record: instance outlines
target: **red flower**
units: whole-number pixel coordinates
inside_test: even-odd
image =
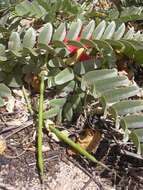
[[[79,61],[82,61],[86,60],[91,59],[91,56],[87,54],[85,50],[84,50],[81,55]],[[81,48],[79,47],[73,46],[71,45],[67,45],[67,50],[72,53],[75,52],[76,52]],[[67,34],[64,40],[64,43],[67,43]],[[80,37],[78,36],[76,40],[76,41],[80,42]],[[83,45],[87,48],[91,48],[89,46]],[[92,39],[91,36],[90,39]]]

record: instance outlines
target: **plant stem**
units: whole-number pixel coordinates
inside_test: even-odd
[[[75,143],[70,139],[64,135],[52,125],[49,125],[49,129],[53,132],[60,138],[65,142],[75,149],[76,150],[81,154],[87,157],[87,158],[101,166],[111,172],[114,172],[116,175],[117,176],[120,178],[122,177],[120,176],[114,171],[107,166],[101,162],[97,160],[96,159],[95,157],[90,154],[85,150],[79,146],[79,145]]]
[[[22,86],[22,90],[25,100],[27,104],[28,109],[32,116],[33,114],[34,116],[34,111],[32,109],[30,102],[28,98],[28,96],[25,90],[24,86]]]
[[[43,164],[42,149],[42,137],[43,133],[42,135],[43,121],[43,110],[44,94],[44,74],[42,74],[41,77],[40,92],[39,106],[38,121],[38,165],[40,170],[41,176],[41,182],[43,183],[44,176],[43,171]]]

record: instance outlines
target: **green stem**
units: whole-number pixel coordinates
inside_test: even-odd
[[[38,121],[38,165],[40,170],[41,176],[41,181],[43,182],[44,177],[43,170],[43,164],[42,149],[42,137],[43,133],[42,135],[43,121],[43,109],[44,93],[44,74],[42,74],[41,77],[40,92],[39,106]]]
[[[101,162],[95,159],[97,158],[94,157],[85,150],[79,146],[79,145],[75,143],[70,139],[64,135],[52,125],[49,125],[49,129],[53,132],[60,138],[65,142],[75,149],[76,150],[81,154],[87,157],[87,158],[101,166],[111,172],[113,172],[120,178],[122,177],[120,176],[114,171],[107,166]]]
[[[32,109],[30,102],[28,98],[28,96],[25,90],[24,86],[22,86],[22,89],[25,100],[27,104],[28,109],[32,116],[33,114],[34,116],[34,111]]]

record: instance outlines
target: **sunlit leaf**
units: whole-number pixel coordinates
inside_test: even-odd
[[[39,43],[43,44],[48,45],[51,39],[53,31],[53,27],[52,27],[51,23],[47,23],[41,31],[40,31],[38,39],[38,43]]]
[[[94,84],[96,81],[105,79],[110,78],[117,76],[117,70],[115,69],[101,69],[103,70],[99,70],[91,71],[85,74],[83,78],[87,83],[89,85]]]
[[[116,26],[115,22],[113,20],[107,27],[105,30],[104,35],[103,33],[102,39],[111,39],[115,30]]]
[[[120,123],[122,127],[123,126],[127,126],[127,128],[132,129],[139,128],[143,127],[143,115],[139,115],[138,114],[134,115],[129,115],[125,117],[122,118]],[[133,108],[135,109],[135,105]],[[143,110],[143,107],[142,108]]]
[[[123,22],[115,33],[114,33],[113,37],[116,41],[117,40],[121,39],[125,31],[125,24]]]
[[[89,23],[83,30],[80,37],[82,40],[82,38],[85,39],[89,39],[91,36],[93,32],[95,25],[95,21],[93,20],[92,19]]]
[[[65,37],[66,33],[66,30],[65,23],[61,23],[60,25],[55,32],[53,36],[53,41],[56,41],[54,40],[59,41],[63,41]]]
[[[13,51],[17,51],[16,52],[20,50],[21,48],[21,42],[19,34],[16,32],[12,32],[9,39],[8,45],[8,49]]]
[[[101,39],[102,36],[104,32],[106,26],[106,22],[103,20],[95,29],[92,35],[92,39],[96,39],[97,40]]]
[[[28,29],[25,34],[23,40],[23,47],[28,48],[33,48],[36,42],[36,32],[35,31],[32,27]]]
[[[132,39],[134,34],[134,27],[130,28],[128,32],[124,35],[124,39]]]
[[[117,88],[106,91],[101,95],[107,100],[105,101],[112,103],[110,102],[115,102],[120,100],[126,98],[136,95],[138,93],[139,89],[137,86],[128,86],[130,87],[121,88]]]
[[[67,35],[67,39],[68,41],[71,40],[76,40],[80,32],[82,25],[82,23],[80,19],[78,19],[77,22],[73,23],[72,27],[68,33]]]

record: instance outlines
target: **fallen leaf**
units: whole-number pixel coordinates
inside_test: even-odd
[[[14,111],[15,103],[15,98],[13,96],[9,96],[8,99],[8,103],[6,105],[6,110],[10,113]]]
[[[3,154],[3,153],[5,150],[7,146],[6,145],[6,140],[2,139],[0,139],[0,155]]]
[[[77,141],[77,144],[87,151],[88,153],[92,153],[91,152],[95,153],[99,145],[101,138],[101,133],[98,131],[96,131],[90,128],[89,128],[85,131],[84,135],[80,136]],[[80,154],[76,151],[72,149],[68,149],[67,151],[69,155],[77,155]]]

